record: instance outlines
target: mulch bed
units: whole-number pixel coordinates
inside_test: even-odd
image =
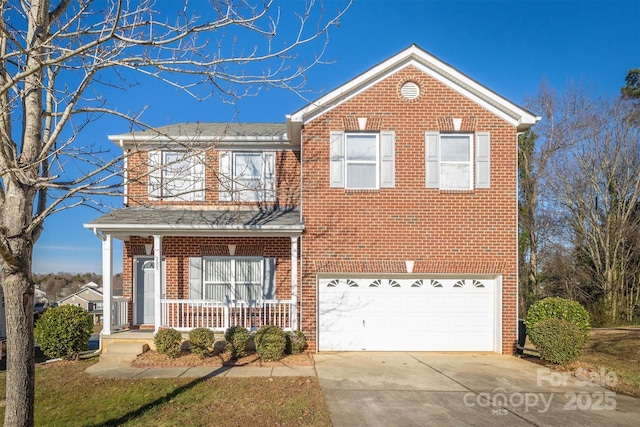
[[[252,353],[247,356],[237,359],[232,359],[229,352],[215,353],[205,357],[202,357],[189,351],[183,351],[175,358],[170,358],[155,351],[148,351],[138,356],[132,363],[133,367],[194,367],[199,366],[210,367],[233,366],[262,366],[267,367],[290,366],[314,366],[312,354],[304,352],[296,355],[286,355],[279,361],[272,361],[268,362],[262,361],[257,353]]]

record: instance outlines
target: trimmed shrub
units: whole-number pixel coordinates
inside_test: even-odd
[[[170,358],[176,358],[180,352],[182,340],[182,334],[178,331],[171,328],[166,329],[163,329],[157,332],[154,337],[154,343],[158,353],[167,355]]]
[[[566,320],[553,317],[548,319],[538,322],[529,333],[530,338],[540,353],[540,357],[545,360],[555,364],[564,364],[575,361],[579,356],[588,339],[585,335],[583,330],[577,325]]]
[[[215,340],[215,335],[213,331],[209,329],[205,328],[197,328],[190,331],[189,336],[189,341],[191,352],[199,355],[202,357],[204,357],[212,351],[214,346]]]
[[[286,344],[286,339],[284,333],[280,327],[269,325],[264,325],[256,332],[255,341],[256,350],[263,361],[277,361],[281,359],[285,350]]]
[[[236,359],[247,355],[247,349],[250,338],[250,333],[246,328],[239,326],[232,326],[226,330],[225,335],[225,339],[231,347],[232,358]]]
[[[35,338],[40,348],[47,357],[54,358],[78,359],[80,352],[85,351],[87,349],[90,336],[93,330],[93,320],[91,314],[83,308],[76,306],[68,305],[56,306],[45,311],[35,324]]]
[[[302,331],[290,331],[286,333],[286,340],[285,353],[290,354],[299,354],[305,349],[306,345],[306,338]]]
[[[528,334],[531,338],[531,332],[539,322],[552,318],[565,320],[577,326],[583,332],[585,339],[585,344],[589,337],[589,332],[591,328],[588,312],[578,302],[558,297],[550,297],[534,303],[528,310],[525,322]],[[532,337],[532,341],[537,347],[536,343]]]

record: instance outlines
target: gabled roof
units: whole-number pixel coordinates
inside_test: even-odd
[[[100,301],[102,300],[103,296],[102,292],[98,289],[83,287],[77,291],[59,300],[58,303],[62,302],[73,297],[79,298],[87,302]],[[86,294],[91,293],[95,294],[95,299],[90,298],[88,295],[83,296],[80,294]]]
[[[331,109],[354,97],[371,86],[393,74],[409,66],[413,66],[510,123],[520,131],[524,131],[536,123],[540,118],[511,102],[432,55],[414,44],[363,73],[301,109],[288,116],[287,120],[293,123],[309,123]]]
[[[206,143],[217,142],[220,146],[231,145],[281,145],[290,143],[286,123],[232,123],[210,122],[197,122],[193,123],[182,123],[159,127],[152,129],[108,136],[108,139],[125,148],[135,145],[146,144],[160,145],[174,143],[183,143],[188,142],[193,143],[202,142]]]

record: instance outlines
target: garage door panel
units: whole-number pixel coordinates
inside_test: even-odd
[[[360,279],[324,279],[319,281],[319,347],[321,351],[335,350],[426,351],[492,351],[494,338],[494,304],[495,280],[479,279]]]

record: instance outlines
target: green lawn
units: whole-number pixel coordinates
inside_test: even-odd
[[[615,374],[616,379],[611,387],[615,391],[634,396],[640,397],[640,327],[632,328],[605,328],[592,330],[591,338],[579,360],[581,362],[594,368],[599,372]]]
[[[179,379],[102,379],[85,375],[84,371],[93,361],[63,362],[37,365],[36,372],[35,426],[93,426],[116,425],[132,426],[137,425],[152,426],[209,426],[213,425],[240,426],[250,425],[259,426],[331,426],[330,417],[317,378],[302,377]],[[0,399],[4,399],[6,374],[3,370],[0,374]],[[4,404],[0,409],[0,419],[4,418]]]
[[[605,328],[596,328],[591,330],[590,339],[578,360],[566,367],[555,367],[559,369],[582,373],[591,372],[588,377],[617,392],[633,396],[640,397],[640,325],[635,327]],[[525,350],[525,355],[537,358],[537,351],[531,351]],[[531,349],[535,348],[531,342],[527,341],[526,348]]]

